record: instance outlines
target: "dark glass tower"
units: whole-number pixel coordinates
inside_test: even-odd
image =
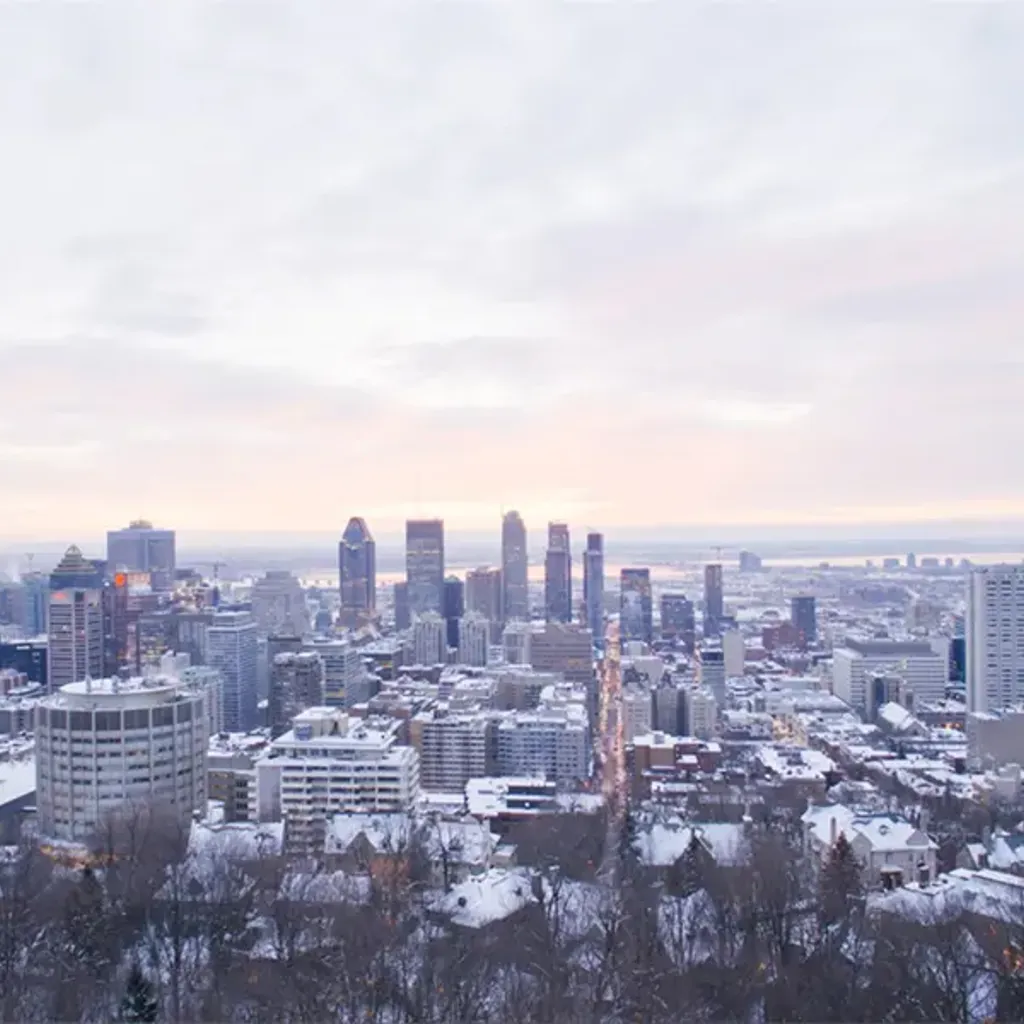
[[[562,523],[548,523],[548,546],[545,559],[545,602],[546,620],[554,622],[570,622],[572,618],[571,549],[568,525]]]
[[[375,542],[365,521],[359,517],[353,517],[348,522],[339,545],[339,582],[342,620],[347,625],[353,625],[372,618],[376,610],[376,559]]]
[[[635,640],[650,644],[653,638],[652,594],[651,589],[650,570],[646,568],[625,568],[620,573],[620,630],[623,641]]]
[[[584,557],[584,569],[583,590],[585,620],[595,642],[599,645],[603,638],[604,606],[604,567],[603,536],[599,533],[588,533],[587,538],[587,545]]]

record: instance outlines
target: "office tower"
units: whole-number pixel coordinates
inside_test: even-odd
[[[129,658],[129,632],[130,620],[128,583],[126,574],[119,571],[103,581],[102,598],[104,630],[104,655],[103,676],[112,677],[118,674],[122,668],[134,669],[137,658]],[[138,612],[133,618],[138,619]]]
[[[906,555],[906,568],[912,570],[917,568],[917,562],[916,553],[911,552]]]
[[[519,512],[511,511],[504,515],[502,525],[502,607],[501,616],[503,622],[519,619],[526,620],[530,619],[528,583],[528,554],[526,529]]]
[[[254,583],[251,596],[252,614],[261,635],[306,635],[310,630],[310,617],[304,590],[299,580],[286,570],[269,570],[264,577]]]
[[[376,606],[376,559],[375,542],[364,520],[354,516],[348,522],[339,545],[340,616],[342,624],[349,626],[357,626],[374,617]]]
[[[46,838],[80,842],[94,837],[111,815],[138,805],[171,811],[183,822],[190,820],[194,811],[206,811],[208,723],[205,695],[171,678],[154,677],[126,679],[93,679],[66,684],[39,705],[36,716],[36,788],[39,833]]]
[[[185,687],[202,693],[205,699],[210,737],[223,733],[223,678],[218,670],[202,665],[187,665],[184,667],[175,669],[173,673]]]
[[[149,521],[135,520],[125,529],[107,532],[107,562],[112,573],[120,570],[150,574],[153,591],[165,591],[173,589],[175,577],[176,559],[176,543],[174,530],[155,529]]]
[[[874,717],[874,694],[869,682],[876,673],[898,674],[916,704],[944,699],[948,674],[948,657],[936,652],[928,641],[881,639],[848,635],[833,651],[833,694],[852,706],[854,710],[870,719]]]
[[[545,560],[545,610],[547,622],[572,622],[571,548],[568,525],[563,523],[548,523],[548,544]]]
[[[459,648],[459,623],[465,612],[464,583],[456,577],[450,576],[444,580],[443,615],[446,625],[446,643],[448,648]]]
[[[223,611],[217,613],[207,631],[207,659],[209,666],[220,670],[223,680],[223,717],[224,729],[229,732],[248,731],[258,726],[258,628],[250,613],[242,611]]]
[[[724,668],[726,678],[735,678],[742,677],[745,672],[746,646],[743,635],[737,628],[730,628],[723,631],[721,638],[723,653]]]
[[[303,646],[303,651],[315,653],[321,660],[323,665],[323,703],[328,706],[337,707],[348,707],[352,705],[360,681],[366,674],[358,648],[347,640],[341,639],[314,639]]]
[[[744,573],[757,572],[761,571],[762,567],[762,560],[760,556],[753,552],[744,550],[739,552],[739,571]]]
[[[567,681],[590,683],[594,674],[593,639],[589,630],[574,623],[546,623],[543,629],[529,634],[526,655],[529,663],[537,672],[557,672],[562,674]],[[506,645],[506,660],[509,661],[509,631],[506,627],[505,641]]]
[[[465,603],[467,612],[477,613],[493,625],[497,625],[501,623],[502,590],[502,581],[501,570],[483,566],[467,572],[465,584]]]
[[[800,645],[804,647],[815,642],[817,638],[816,611],[816,600],[814,596],[807,595],[792,597],[791,602],[791,623],[799,639]]]
[[[271,665],[270,685],[268,704],[268,723],[273,739],[288,731],[294,717],[310,707],[324,705],[324,666],[320,655],[314,651],[277,653]]]
[[[474,612],[469,612],[461,620],[459,631],[459,664],[482,667],[487,665],[490,636],[490,623],[482,616]]]
[[[441,614],[443,610],[444,576],[444,528],[442,520],[408,520],[406,526],[406,571],[408,591],[408,606],[411,619],[430,611]]]
[[[409,602],[408,584],[404,581],[398,581],[393,586],[393,594],[395,627],[397,631],[407,630],[411,623],[411,616]]]
[[[721,564],[707,564],[704,571],[704,636],[717,636],[720,632],[722,619],[724,615],[723,574]]]
[[[49,600],[49,580],[45,574],[38,572],[22,574],[21,581],[20,617],[16,622],[22,629],[26,637],[35,637],[46,633],[47,612]]]
[[[416,664],[422,666],[429,666],[446,663],[446,640],[446,622],[441,616],[433,612],[425,612],[415,620],[412,627],[413,657]]]
[[[502,634],[502,644],[505,663],[509,665],[531,665],[532,643],[533,634],[530,624],[522,620],[512,619],[506,625]]]
[[[584,556],[584,611],[585,622],[598,646],[603,641],[604,627],[604,565],[603,536],[599,533],[588,533],[587,544]]]
[[[1024,565],[1000,565],[973,569],[969,577],[967,613],[965,628],[968,709],[976,712],[997,711],[1024,700]]]
[[[709,690],[715,696],[718,708],[724,708],[726,693],[726,677],[724,657],[724,652],[720,641],[716,639],[710,639],[702,642],[697,652],[698,660],[698,677],[701,687]]]
[[[49,692],[48,677],[48,641],[44,636],[30,640],[6,642],[0,640],[0,670],[11,669],[26,676],[29,682],[40,684],[45,691]]]
[[[51,693],[70,683],[103,676],[104,646],[103,601],[103,574],[93,561],[85,559],[77,547],[71,545],[51,574],[48,619],[48,684]]]
[[[650,570],[646,568],[625,568],[620,573],[620,634],[623,641],[637,640],[649,644],[653,642],[653,621]]]
[[[686,652],[692,656],[695,649],[695,615],[693,603],[682,593],[667,593],[662,595],[660,604],[661,632],[662,638],[669,641],[679,641]]]

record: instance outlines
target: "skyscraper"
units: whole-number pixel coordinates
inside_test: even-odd
[[[408,520],[406,526],[406,572],[408,588],[408,604],[410,615],[414,618],[427,612],[443,613],[444,572],[444,527],[442,519],[428,520]]]
[[[707,564],[704,571],[704,636],[716,636],[720,634],[721,628],[721,621],[724,615],[723,574],[721,564]]]
[[[625,568],[620,573],[620,632],[623,641],[638,640],[650,644],[653,638],[653,624],[650,570],[646,568]]]
[[[526,530],[522,519],[518,512],[510,511],[504,515],[502,526],[502,599],[501,616],[503,621],[529,619],[528,570],[528,556]]]
[[[568,525],[563,523],[548,523],[548,545],[545,560],[545,609],[547,621],[562,622],[570,622],[572,618],[571,549]]]
[[[207,631],[207,661],[210,667],[218,669],[222,674],[223,725],[226,731],[246,731],[258,726],[258,628],[251,615],[243,610],[217,613]]]
[[[587,545],[584,557],[584,600],[585,622],[596,642],[600,643],[603,637],[604,603],[604,567],[603,536],[599,533],[588,533],[587,538]]]
[[[339,578],[341,618],[344,625],[357,625],[373,617],[376,607],[376,561],[375,542],[364,520],[354,516],[348,522],[339,545]]]
[[[460,620],[465,612],[464,585],[462,581],[454,576],[448,576],[444,582],[443,613],[446,625],[446,643],[449,648],[459,648],[459,628]]]
[[[1024,565],[1000,565],[973,569],[969,578],[966,630],[966,658],[968,710],[977,712],[996,711],[1024,700]]]
[[[72,545],[51,574],[48,616],[48,684],[51,693],[70,683],[102,678],[104,661],[103,572],[95,562],[85,559],[79,549]]]
[[[268,570],[263,578],[255,581],[251,595],[252,613],[261,635],[306,635],[310,630],[310,616],[305,594],[301,582],[287,570]]]
[[[407,581],[396,581],[393,586],[394,614],[396,631],[402,631],[408,629],[411,623],[411,617],[409,605],[409,590]]]
[[[664,639],[672,641],[678,640],[688,654],[693,655],[695,650],[695,617],[693,603],[683,593],[666,593],[661,596],[660,608],[661,624],[661,635]]]
[[[816,601],[813,595],[802,595],[791,598],[791,623],[795,630],[802,646],[814,643],[817,637],[816,616]]]
[[[499,569],[482,566],[468,572],[465,583],[465,603],[467,612],[472,612],[481,616],[494,626],[501,621],[502,584],[502,575]]]
[[[111,571],[124,570],[128,572],[150,573],[152,588],[158,592],[173,589],[176,564],[176,540],[174,531],[153,528],[153,524],[145,520],[135,520],[126,529],[107,532],[107,562]]]

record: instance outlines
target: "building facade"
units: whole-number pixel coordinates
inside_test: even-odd
[[[724,609],[723,569],[721,564],[707,564],[704,570],[704,636],[717,636],[720,632]]]
[[[77,547],[71,546],[50,576],[50,587],[48,617],[48,686],[52,693],[66,685],[89,678],[99,679],[103,676],[105,627],[103,593],[104,575],[95,563],[84,558]]]
[[[1024,702],[1024,566],[1002,565],[973,569],[969,580],[966,633],[967,689],[969,711],[993,711]]]
[[[219,671],[223,681],[223,727],[230,732],[247,731],[259,726],[258,705],[258,673],[259,647],[257,626],[250,613],[241,611],[218,612],[207,630],[207,657],[209,666]]]
[[[483,616],[472,612],[463,617],[460,624],[459,639],[459,663],[464,665],[482,667],[487,665],[490,634],[490,624]]]
[[[572,622],[572,567],[570,536],[567,524],[561,523],[548,523],[548,545],[545,558],[545,615],[547,622]]]
[[[504,515],[502,525],[502,603],[501,617],[503,622],[514,620],[526,620],[530,619],[528,580],[528,554],[526,528],[519,512],[511,511]]]
[[[811,595],[802,595],[791,598],[791,612],[790,621],[797,633],[800,645],[804,647],[817,641],[817,634],[816,599]]]
[[[265,636],[274,635],[293,635],[302,636],[310,632],[310,616],[304,591],[299,580],[286,570],[269,570],[264,577],[254,583],[251,597],[253,617],[261,634]]]
[[[111,815],[144,806],[170,810],[186,821],[196,809],[206,810],[208,719],[205,695],[164,677],[126,679],[98,679],[68,684],[40,704],[36,719],[37,796],[39,831],[46,838],[84,842],[97,832]]]
[[[340,613],[342,624],[350,626],[357,626],[373,618],[376,611],[376,548],[374,539],[365,521],[359,517],[352,517],[347,524],[340,541],[338,558],[339,570]]]
[[[459,645],[459,627],[460,621],[465,612],[465,589],[463,581],[454,576],[448,576],[444,582],[444,589],[443,612],[446,629],[446,647],[457,649]]]
[[[149,573],[153,590],[164,591],[173,589],[176,567],[176,539],[174,531],[153,528],[153,524],[145,520],[135,520],[125,529],[107,532],[107,563],[112,572],[119,571]]]
[[[901,681],[903,691],[912,695],[912,704],[944,699],[948,678],[948,661],[926,641],[846,637],[842,646],[835,647],[833,654],[833,693],[871,721],[880,703],[887,701],[888,693],[877,696],[871,683],[874,678],[895,677]]]
[[[430,611],[443,615],[444,587],[444,529],[443,520],[409,520],[406,525],[406,567],[408,607],[411,619]]]
[[[671,642],[679,642],[687,653],[691,655],[695,652],[696,638],[696,622],[693,602],[681,593],[667,593],[662,595],[660,603],[660,633],[662,638]]]
[[[602,534],[592,532],[587,535],[587,544],[584,556],[584,613],[585,623],[597,644],[601,644],[604,632],[604,550]]]
[[[624,642],[639,641],[649,644],[653,642],[653,620],[650,570],[646,568],[625,568],[620,573],[620,636]]]

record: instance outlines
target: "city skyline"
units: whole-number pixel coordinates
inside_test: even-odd
[[[179,530],[336,530],[327,510],[354,505],[351,481],[360,481],[360,512],[381,534],[407,518],[443,514],[451,530],[487,527],[504,504],[536,523],[559,519],[611,532],[622,525],[867,522],[1024,517],[1024,452],[1005,441],[1021,433],[1018,289],[1024,198],[1019,8],[984,5],[893,11],[678,10],[678,5],[429,5],[420,11],[188,7],[155,3],[138,12],[32,7],[9,16],[0,39],[0,76],[17,101],[0,111],[0,129],[19,159],[5,168],[3,298],[0,528],[7,537],[95,534],[144,513]],[[38,68],[53,68],[46,90],[24,89]],[[657,482],[639,503],[621,481]],[[324,438],[345,472],[324,473]],[[75,494],[75,523],[67,523],[67,494]],[[897,423],[900,458],[889,457]]]

